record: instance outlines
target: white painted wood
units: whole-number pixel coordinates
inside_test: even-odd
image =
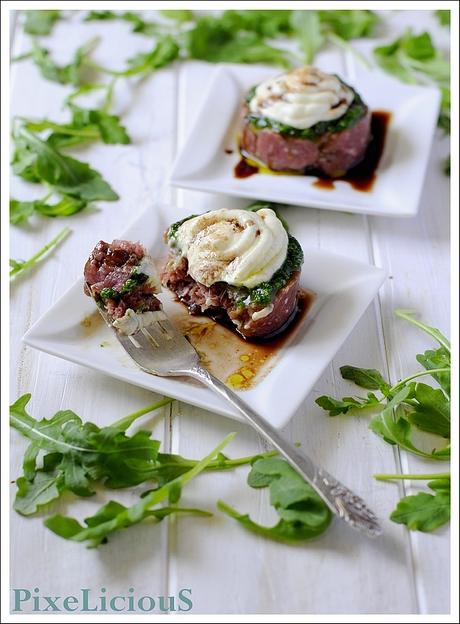
[[[142,526],[114,537],[110,545],[93,552],[59,539],[44,528],[39,519],[23,519],[13,512],[11,526],[11,587],[40,587],[42,591],[70,595],[83,586],[120,593],[133,586],[138,593],[171,594],[183,587],[191,587],[195,613],[447,613],[449,603],[447,574],[449,555],[448,530],[433,535],[413,534],[385,519],[385,536],[371,543],[337,523],[319,540],[298,548],[269,542],[250,534],[217,511],[213,519],[183,518],[158,527]],[[430,341],[392,317],[395,306],[413,307],[429,322],[448,332],[448,183],[436,167],[447,146],[436,138],[419,216],[412,220],[369,219],[361,216],[305,210],[305,218],[311,225],[311,244],[384,266],[391,276],[375,305],[371,306],[284,433],[366,498],[384,519],[399,499],[399,487],[372,482],[371,473],[398,471],[399,457],[367,429],[367,417],[329,419],[313,402],[322,393],[340,396],[353,390],[339,377],[338,366],[348,363],[388,370],[393,380],[414,371],[414,353],[429,346]],[[193,119],[211,67],[204,63],[190,63],[165,69],[141,83],[122,82],[115,98],[134,141],[130,146],[94,145],[80,153],[114,185],[122,200],[65,220],[75,231],[55,254],[12,288],[11,366],[11,398],[32,391],[31,413],[44,418],[62,407],[74,409],[83,419],[105,424],[156,400],[152,394],[23,347],[19,339],[32,322],[43,314],[79,273],[88,249],[100,238],[114,237],[155,197],[169,198],[165,182],[177,147]],[[263,441],[245,426],[182,404],[175,404],[170,423],[168,413],[153,419],[155,434],[176,452],[193,457],[202,456],[230,430],[239,433],[226,452],[233,457],[263,450]],[[86,39],[99,34],[103,37],[96,54],[98,62],[120,68],[127,57],[152,45],[149,39],[129,33],[129,24],[107,23],[80,24],[81,14],[73,14],[71,20],[57,24],[52,36],[43,40],[62,61]],[[212,509],[218,497],[253,515],[257,521],[269,523],[276,520],[264,491],[253,491],[245,485],[247,468],[230,473],[204,475],[186,487],[183,502]],[[15,115],[62,118],[61,102],[68,89],[43,80],[28,61],[14,66],[12,76],[12,109]],[[39,220],[24,228],[12,228],[11,251],[14,257],[29,257],[63,227],[64,221]],[[448,47],[447,32],[437,27],[426,10],[406,13],[390,12],[384,36],[392,37],[406,25],[434,30],[439,41]],[[191,212],[200,201],[200,209],[215,206],[213,196],[178,192],[178,201]],[[101,503],[98,499],[62,503],[61,510],[82,517]],[[12,433],[11,478],[19,474],[24,442]],[[403,456],[403,470],[445,469]],[[28,40],[17,27],[13,43],[14,56],[28,50]],[[34,192],[13,178],[12,196],[32,198]],[[135,500],[135,493],[114,492],[114,498],[124,501]],[[220,197],[218,205],[235,205]]]
[[[38,417],[47,417],[62,408],[73,408],[83,419],[105,424],[156,401],[158,396],[21,346],[20,338],[28,326],[50,307],[79,274],[88,250],[101,238],[112,240],[144,207],[161,186],[174,149],[175,117],[174,106],[153,104],[164,101],[165,95],[173,103],[175,90],[175,72],[174,68],[140,84],[124,82],[120,89],[118,105],[125,109],[123,117],[134,142],[128,146],[93,146],[80,152],[82,160],[87,158],[117,190],[121,198],[118,202],[101,204],[100,208],[65,220],[40,220],[25,228],[12,228],[11,253],[18,257],[29,257],[67,223],[74,231],[58,251],[38,269],[12,286],[11,387],[12,400],[24,392],[33,392],[31,413]],[[78,544],[60,539],[44,528],[40,519],[23,518],[12,512],[11,561],[11,587],[39,587],[42,592],[69,596],[87,586],[98,592],[102,586],[115,593],[127,594],[129,587],[134,587],[137,594],[167,594],[167,526],[141,526],[116,536],[108,547],[93,552]],[[101,29],[100,24],[79,25],[81,14],[70,21],[57,24],[52,38],[43,40],[62,60],[84,41],[102,32],[106,33],[96,56],[100,63],[121,68],[126,58],[152,45],[147,39],[129,34],[128,25],[115,23]],[[69,89],[43,80],[30,62],[24,62],[13,67],[12,111],[16,114],[36,117],[65,118],[60,105]],[[138,501],[138,494],[146,488],[141,487],[132,492],[116,491],[71,504],[66,500],[58,510],[82,518],[92,513],[106,500],[113,498],[125,503]],[[154,424],[155,436],[168,444],[168,407],[152,420],[147,415],[142,421]],[[25,446],[19,435],[12,432],[11,478],[20,474],[20,463]],[[12,195],[18,197],[32,196],[37,192],[13,178]],[[13,54],[19,54],[27,50],[29,41],[19,31]]]

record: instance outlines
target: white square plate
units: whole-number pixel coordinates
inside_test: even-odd
[[[277,355],[272,369],[251,389],[242,391],[243,398],[276,428],[284,426],[310,391],[323,370],[333,357],[376,294],[385,277],[384,270],[318,249],[307,247],[304,243],[308,235],[308,228],[303,219],[303,209],[289,207],[282,211],[294,236],[298,238],[304,250],[305,260],[300,285],[315,292],[317,296],[305,319]],[[160,378],[140,370],[123,350],[109,328],[100,321],[93,301],[83,294],[83,278],[70,288],[57,303],[31,327],[23,338],[27,344],[43,351],[102,372],[122,380],[227,416],[239,418],[232,407],[208,389],[191,380],[179,378]],[[158,205],[143,214],[122,236],[131,240],[140,240],[154,257],[162,257],[165,250],[162,234],[168,225],[184,216],[183,212],[171,206]],[[166,312],[176,306],[171,293],[165,291],[160,296]],[[85,327],[84,319],[96,319],[92,328]]]
[[[310,176],[257,174],[243,179],[234,177],[234,168],[239,160],[237,141],[239,111],[245,94],[251,87],[279,71],[272,68],[238,65],[220,65],[214,72],[205,92],[204,99],[186,140],[173,166],[170,183],[174,186],[241,197],[262,199],[294,205],[386,216],[414,216],[417,212],[439,109],[440,94],[438,89],[405,84],[375,68],[368,70],[339,50],[320,54],[316,63],[323,70],[340,75],[359,92],[371,110],[384,110],[392,113],[383,153],[377,171],[376,181],[370,191],[364,192],[354,189],[346,181],[335,181],[333,189],[319,188],[313,185],[317,178]],[[202,76],[196,71],[198,82]]]

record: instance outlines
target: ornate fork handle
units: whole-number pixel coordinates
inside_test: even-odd
[[[377,518],[362,499],[324,470],[316,465],[309,457],[300,452],[283,438],[271,425],[262,420],[258,414],[253,410],[223,383],[198,364],[181,372],[197,379],[208,386],[228,400],[252,425],[266,439],[282,454],[293,468],[310,484],[331,510],[335,514],[341,518],[351,526],[372,537],[380,535],[382,531]]]

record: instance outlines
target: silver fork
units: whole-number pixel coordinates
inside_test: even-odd
[[[105,312],[98,306],[100,312],[106,322],[113,330],[118,340],[125,350],[141,369],[151,374],[162,376],[187,376],[196,379],[226,399],[242,414],[255,430],[269,441],[285,458],[289,463],[314,489],[334,514],[351,526],[372,537],[380,535],[382,531],[376,516],[367,506],[364,501],[322,468],[318,466],[307,456],[299,451],[289,443],[269,424],[265,421],[235,393],[201,366],[197,352],[187,339],[174,327],[163,312],[159,313],[157,321],[129,336],[123,335],[113,327]]]

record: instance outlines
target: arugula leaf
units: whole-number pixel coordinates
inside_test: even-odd
[[[317,52],[321,49],[324,44],[324,35],[323,37],[318,11],[302,10],[292,11],[292,24],[297,36],[304,58],[305,63],[310,64],[312,63]]]
[[[403,309],[398,309],[394,311],[396,316],[405,320],[417,327],[426,333],[431,336],[450,354],[450,342],[442,333],[439,329],[429,326],[418,320],[413,317],[415,313],[411,310]]]
[[[133,486],[152,480],[157,488],[176,480],[199,464],[199,460],[190,460],[174,454],[159,453],[160,441],[151,439],[150,432],[140,431],[129,437],[125,432],[139,417],[173,401],[166,399],[129,415],[107,427],[101,428],[90,422],[85,423],[71,410],[59,411],[51,419],[35,420],[26,410],[31,394],[25,394],[10,407],[10,424],[31,441],[23,459],[24,480],[20,481],[21,491],[27,493],[27,498],[21,506],[22,514],[32,507],[29,500],[41,486],[44,478],[42,473],[53,474],[56,484],[53,491],[57,498],[63,491],[71,491],[78,496],[92,495],[92,487],[96,482],[110,488],[121,488]],[[271,451],[259,456],[252,456],[230,459],[221,453],[206,465],[206,470],[226,470],[251,463],[256,457],[270,457],[277,452]],[[176,502],[180,496],[179,481],[170,492],[170,502]],[[45,452],[42,468],[37,468],[36,462],[39,451]],[[147,496],[153,490],[149,490],[142,495]],[[17,497],[24,496],[18,491]]]
[[[121,16],[114,11],[110,10],[93,10],[88,12],[85,16],[83,21],[87,22],[92,21],[105,21],[117,19]]]
[[[58,514],[47,519],[44,524],[52,531],[64,538],[80,542],[88,542],[88,547],[96,547],[107,541],[108,536],[117,531],[132,526],[141,522],[150,515],[153,507],[169,497],[170,493],[179,487],[181,488],[192,479],[205,469],[208,465],[229,442],[234,438],[235,434],[231,433],[210,453],[184,474],[169,482],[158,489],[151,492],[137,503],[130,507],[125,507],[113,501],[103,507],[93,516],[85,519],[86,527],[81,526],[75,519],[62,516]],[[165,514],[164,509],[160,513]],[[171,512],[175,511],[174,507]]]
[[[443,26],[450,26],[451,19],[450,10],[436,10],[434,12],[439,21],[439,23]]]
[[[413,405],[414,409],[408,415],[409,422],[416,425],[421,430],[436,434],[448,439],[450,438],[450,402],[445,395],[440,389],[435,389],[428,385],[421,383],[414,384],[415,390],[414,392],[416,401]]]
[[[149,478],[155,465],[159,447],[159,441],[150,439],[150,432],[140,431],[130,437],[115,427],[106,427],[101,429],[92,423],[83,423],[75,413],[69,410],[57,412],[51,419],[36,420],[26,412],[26,407],[30,399],[30,393],[19,398],[10,408],[10,425],[33,442],[33,452],[43,450],[53,455],[45,462],[44,471],[48,470],[52,459],[51,465],[56,472],[56,478],[63,484],[60,491],[69,490],[80,496],[92,494],[89,488],[90,481],[100,481],[109,487],[126,487],[138,484]],[[27,475],[34,488],[37,476],[41,471],[34,470],[29,459]],[[172,400],[168,399],[149,408],[154,409]]]
[[[180,10],[160,10],[160,14],[164,17],[171,19],[178,22],[188,22],[193,20],[193,12],[189,10],[184,9]]]
[[[130,138],[125,128],[121,123],[119,116],[112,115],[101,109],[84,109],[71,104],[72,120],[68,123],[57,123],[47,119],[35,120],[20,118],[25,127],[32,132],[42,132],[46,130],[53,130],[45,141],[55,148],[76,145],[86,141],[101,140],[107,144],[127,144],[131,142]]]
[[[430,454],[415,446],[412,440],[412,436],[413,432],[411,424],[407,416],[403,403],[404,401],[413,397],[413,388],[410,386],[406,386],[395,395],[382,412],[371,420],[369,427],[372,431],[384,439],[388,443],[397,445],[401,448],[421,457],[429,459],[446,460],[450,455],[450,451],[449,447],[445,447],[439,450],[433,450]],[[428,425],[428,419],[423,420],[420,415],[418,420],[427,427]],[[411,416],[417,420],[416,416],[410,412]]]
[[[438,118],[438,126],[446,135],[450,134],[451,122],[450,118],[451,96],[450,88],[446,87],[441,87],[441,111]]]
[[[357,397],[343,397],[343,399],[339,400],[333,398],[325,395],[317,398],[315,402],[322,408],[327,411],[329,411],[329,416],[333,417],[342,414],[348,414],[346,413],[370,408],[374,409],[381,404],[379,399],[372,393],[368,393],[367,398]]]
[[[448,82],[450,74],[450,66],[448,60],[436,49],[428,32],[414,35],[411,29],[407,29],[403,35],[388,45],[374,47],[374,55],[377,61],[383,68],[406,82],[415,83],[419,82],[421,74],[440,82]]]
[[[222,23],[224,27],[231,31],[243,31],[254,32],[264,38],[274,38],[286,35],[291,34],[293,30],[291,20],[292,11],[288,10],[227,10],[217,19]]]
[[[70,196],[63,196],[56,204],[48,204],[45,200],[23,201],[12,199],[10,201],[10,223],[17,225],[25,222],[35,213],[50,217],[60,217],[69,216],[81,211],[87,206],[87,202]]]
[[[25,16],[24,31],[31,35],[49,35],[55,23],[60,17],[61,12],[58,10],[24,10]]]
[[[52,240],[43,247],[29,259],[27,261],[10,259],[10,279],[25,272],[34,266],[54,249],[70,234],[71,230],[66,227],[59,232]]]
[[[105,21],[122,20],[131,23],[132,27],[132,32],[143,34],[147,36],[154,36],[162,32],[161,24],[144,20],[139,12],[128,11],[122,12],[117,12],[110,10],[102,10],[98,11],[92,11],[88,12],[83,21]]]
[[[112,201],[117,200],[118,196],[100,174],[85,163],[64,155],[23,126],[13,132],[13,138],[16,148],[12,164],[16,164],[15,173],[28,180],[41,181],[45,182],[58,192],[64,195],[69,195],[86,202],[98,200]]]
[[[290,542],[304,541],[318,536],[326,530],[330,523],[332,515],[329,509],[308,483],[307,484],[285,460],[274,458],[256,459],[248,476],[248,485],[253,488],[270,487],[270,502],[276,510],[280,518],[277,524],[271,527],[266,527],[255,522],[246,514],[241,514],[224,502],[218,501],[217,506],[224,513],[235,519],[246,528],[251,531],[272,539]]]
[[[58,65],[52,58],[48,49],[42,47],[35,41],[33,42],[30,57],[45,79],[62,84],[69,84],[80,85],[89,82],[89,76],[92,72],[94,68],[90,58],[91,53],[99,42],[98,38],[95,37],[76,49],[73,59],[66,65]]]
[[[341,374],[344,379],[352,381],[357,385],[364,388],[372,390],[380,390],[385,395],[387,395],[390,389],[390,385],[388,383],[383,377],[380,372],[375,369],[366,369],[347,365],[341,367],[340,370]]]
[[[420,431],[438,435],[450,441],[450,342],[440,331],[417,320],[410,310],[396,310],[395,314],[421,329],[440,343],[438,350],[427,350],[424,354],[417,354],[417,361],[424,366],[425,370],[414,374],[400,381],[391,387],[377,370],[345,366],[340,369],[343,378],[350,380],[363,388],[379,390],[384,395],[380,398],[369,392],[367,398],[355,397],[345,397],[341,400],[326,396],[322,396],[315,400],[317,404],[334,416],[368,408],[376,409],[382,405],[383,410],[370,421],[369,428],[387,442],[424,458],[439,460],[447,460],[450,456],[450,444],[427,452],[413,443],[414,426]],[[423,383],[415,382],[416,378],[430,374],[439,384],[442,389],[436,389]]]
[[[451,367],[451,361],[450,354],[443,346],[436,350],[428,350],[423,353],[416,356],[417,361],[428,371],[432,370],[447,369]],[[450,396],[450,372],[436,372],[431,375],[439,384],[448,396]]]
[[[273,47],[265,43],[264,39],[254,31],[236,30],[226,23],[224,17],[203,16],[197,19],[193,27],[185,33],[185,45],[187,54],[189,58],[214,62],[271,63],[284,68],[290,67],[291,63],[287,52],[278,48]]]
[[[123,71],[114,73],[121,76],[129,76],[154,71],[163,67],[176,60],[179,56],[180,49],[174,38],[169,34],[158,39],[155,46],[151,52],[139,54],[128,60],[129,68]]]
[[[375,12],[368,10],[320,10],[318,13],[321,23],[335,34],[343,39],[347,41],[351,39],[365,37],[372,37],[374,34],[375,27],[379,20],[378,16]]]
[[[30,515],[36,513],[42,508],[58,498],[62,490],[62,484],[56,474],[45,472],[38,472],[32,481],[24,477],[20,477],[16,480],[17,492],[13,506],[15,510],[22,515]]]
[[[438,124],[446,132],[450,132],[450,89],[449,85],[450,75],[450,64],[441,51],[437,50],[433,43],[430,34],[426,32],[414,36],[411,29],[407,29],[403,35],[389,44],[374,48],[374,55],[377,61],[382,68],[405,82],[413,84],[431,82],[435,82],[442,92],[442,106]]]
[[[413,495],[403,497],[398,503],[395,509],[390,515],[390,519],[396,523],[404,524],[411,530],[416,530],[424,532],[430,532],[447,523],[450,519],[450,479],[437,479],[427,483],[428,487],[434,491],[434,495],[423,492]]]

